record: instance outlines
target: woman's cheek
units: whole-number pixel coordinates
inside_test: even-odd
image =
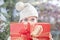
[[[31,25],[33,25],[37,23],[38,22],[30,22]]]
[[[28,22],[22,21],[22,23],[27,24],[28,24]]]
[[[24,24],[29,24],[26,22],[24,22]]]

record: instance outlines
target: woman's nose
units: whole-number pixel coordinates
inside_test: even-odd
[[[28,21],[28,23],[31,23],[31,21]]]

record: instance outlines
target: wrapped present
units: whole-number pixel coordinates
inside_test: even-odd
[[[19,39],[20,40],[21,39],[21,40],[33,40],[33,38],[35,36],[35,38],[39,39],[39,40],[49,40],[49,33],[50,33],[50,24],[49,23],[37,23],[34,26],[31,26],[29,23],[26,25],[22,23],[12,23],[10,24],[10,36],[11,36],[11,40],[18,40]],[[36,35],[38,35],[37,37]],[[35,35],[33,36],[33,35]]]
[[[18,39],[22,37],[25,40],[25,39],[27,40],[30,39],[30,28],[29,28],[29,25],[24,25],[23,23],[12,23],[10,24],[10,36],[11,36],[11,40],[15,40]],[[28,27],[27,26],[28,26]],[[26,28],[27,27],[27,28]]]

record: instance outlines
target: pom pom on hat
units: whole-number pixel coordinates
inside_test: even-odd
[[[20,2],[16,3],[15,7],[17,11],[19,11],[23,10],[25,6],[23,2]]]

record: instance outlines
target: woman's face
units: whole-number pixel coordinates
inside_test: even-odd
[[[32,25],[36,23],[37,23],[37,18],[35,17],[29,17],[24,19],[21,21],[25,24],[30,23]]]

